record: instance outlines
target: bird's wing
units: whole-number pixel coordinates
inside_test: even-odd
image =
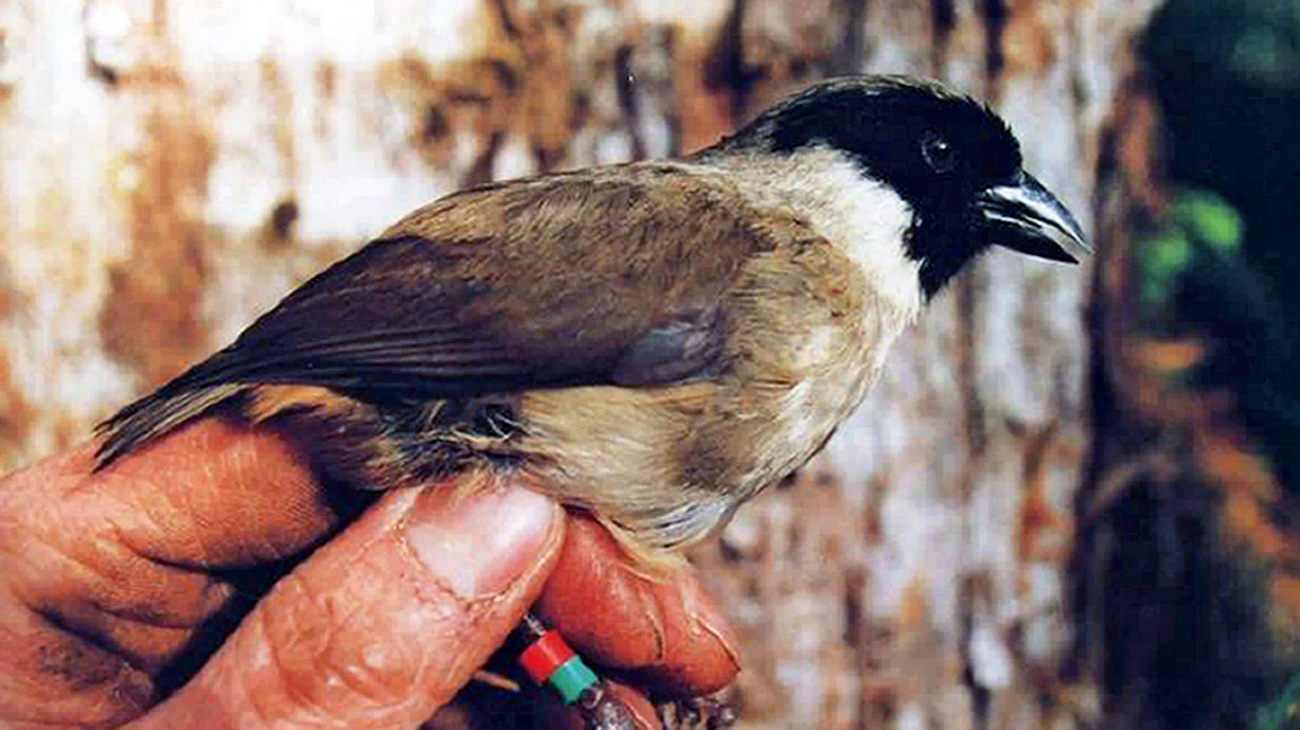
[[[278,381],[368,390],[395,390],[425,397],[579,383],[649,384],[683,379],[711,365],[720,349],[724,327],[720,310],[721,296],[747,258],[770,244],[767,237],[739,214],[725,192],[673,167],[663,167],[660,181],[626,167],[623,174],[576,174],[490,187],[451,197],[409,216],[366,247],[310,280],[242,334],[233,345],[182,378],[195,384]]]
[[[288,383],[324,386],[375,398],[415,399],[577,384],[638,385],[679,381],[715,366],[727,328],[720,301],[747,257],[772,247],[771,236],[749,215],[727,185],[676,166],[644,164],[487,186],[444,198],[408,216],[370,244],[311,279],[258,320],[231,345],[104,424],[110,440],[123,431],[156,432],[140,413],[235,384]]]

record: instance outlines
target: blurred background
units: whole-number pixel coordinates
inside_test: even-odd
[[[902,72],[936,77],[992,102],[1019,133],[1029,169],[1069,203],[1099,249],[1094,260],[1070,269],[994,252],[952,286],[899,346],[867,404],[809,467],[747,508],[693,558],[742,636],[746,670],[731,694],[746,728],[1144,728],[1300,728],[1300,499],[1300,254],[1292,241],[1300,189],[1300,0],[461,0],[313,3],[290,0],[0,0],[0,472],[87,439],[94,422],[224,344],[292,287],[417,205],[468,184],[569,167],[677,154],[708,144],[775,99],[817,78],[851,72]]]

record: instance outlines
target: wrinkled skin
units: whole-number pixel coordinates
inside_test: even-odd
[[[268,426],[254,429],[209,417],[98,474],[90,474],[93,445],[87,445],[0,480],[0,727],[82,727],[219,727],[417,727],[445,707],[501,644],[529,606],[565,634],[576,649],[627,682],[612,689],[646,727],[658,726],[646,693],[682,696],[710,692],[730,683],[739,667],[733,638],[690,574],[657,583],[648,582],[625,568],[618,548],[603,529],[514,483],[467,496],[433,486],[385,493],[369,506],[353,508],[327,496],[290,438]],[[300,560],[263,595],[240,579],[259,568]],[[198,668],[194,677],[160,703],[168,677],[187,661]],[[256,606],[236,624],[229,615],[256,600]]]

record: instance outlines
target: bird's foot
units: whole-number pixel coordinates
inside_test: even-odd
[[[734,708],[727,702],[714,696],[704,696],[661,704],[656,707],[661,725],[666,730],[728,730],[737,722],[737,714]]]
[[[630,709],[621,701],[608,692],[605,683],[601,682],[585,690],[575,704],[583,718],[585,730],[638,730],[640,726],[636,721]]]

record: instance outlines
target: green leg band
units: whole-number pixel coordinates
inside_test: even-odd
[[[571,705],[579,699],[583,691],[597,684],[598,680],[596,676],[585,664],[580,657],[575,655],[555,670],[555,672],[546,680],[560,695],[566,705]]]

